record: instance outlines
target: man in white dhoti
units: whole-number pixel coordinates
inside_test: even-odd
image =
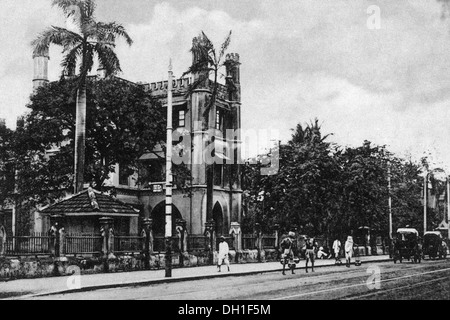
[[[339,239],[336,239],[333,244],[332,249],[333,249],[334,255],[336,261],[339,261],[339,256],[341,248],[341,243]]]
[[[219,249],[218,258],[218,268],[219,268],[218,272],[221,272],[221,266],[224,261],[227,266],[229,272],[230,271],[229,252],[229,248],[228,244],[225,240],[224,236],[221,236],[220,239]]]
[[[345,244],[345,248],[346,264],[347,267],[350,267],[351,260],[353,253],[353,240],[352,236],[348,236],[347,240]]]

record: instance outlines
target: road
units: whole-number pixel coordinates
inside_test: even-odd
[[[446,300],[450,299],[450,260],[434,261],[426,260],[419,264],[408,262],[399,265],[392,262],[376,263],[366,263],[361,266],[348,268],[344,266],[323,267],[307,274],[302,269],[296,270],[296,274],[283,276],[279,273],[270,272],[249,276],[239,276],[164,284],[136,287],[129,287],[41,297],[34,299],[69,300],[93,300],[97,299],[108,300],[284,300],[375,299],[419,299]]]

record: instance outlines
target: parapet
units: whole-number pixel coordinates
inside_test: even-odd
[[[147,90],[151,90],[153,95],[158,95],[162,94],[167,93],[168,85],[168,81],[159,81],[161,82],[156,82],[148,84],[145,84],[146,91]],[[173,87],[174,91],[186,91],[191,83],[191,78],[181,78],[183,79],[179,79],[173,80]]]
[[[226,55],[226,60],[231,60],[235,62],[235,63],[239,63],[240,61],[240,57],[238,53],[230,53]]]

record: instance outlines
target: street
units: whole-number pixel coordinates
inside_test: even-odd
[[[319,268],[313,273],[306,274],[304,269],[298,269],[294,275],[289,274],[285,276],[278,272],[269,272],[260,274],[235,277],[229,277],[135,287],[128,287],[39,297],[33,299],[48,300],[94,300],[100,298],[106,300],[275,300],[306,300],[355,299],[370,300],[374,299],[393,300],[418,299],[441,300],[450,299],[450,263],[446,260],[426,260],[419,264],[415,264],[407,261],[401,264],[396,264],[392,262],[372,263],[365,263],[358,267],[335,266]],[[300,266],[304,266],[304,261],[300,261]]]

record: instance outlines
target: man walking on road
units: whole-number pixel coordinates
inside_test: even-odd
[[[221,272],[221,266],[224,261],[227,266],[229,273],[230,271],[229,252],[229,248],[228,244],[225,240],[224,236],[221,236],[220,239],[219,249],[218,258],[218,272]]]
[[[345,248],[346,264],[347,267],[350,267],[351,260],[353,252],[353,238],[352,236],[348,236],[347,240],[345,244]]]
[[[336,239],[333,244],[332,248],[334,253],[336,264],[339,260],[340,262],[339,256],[341,248],[341,243],[339,239]]]

